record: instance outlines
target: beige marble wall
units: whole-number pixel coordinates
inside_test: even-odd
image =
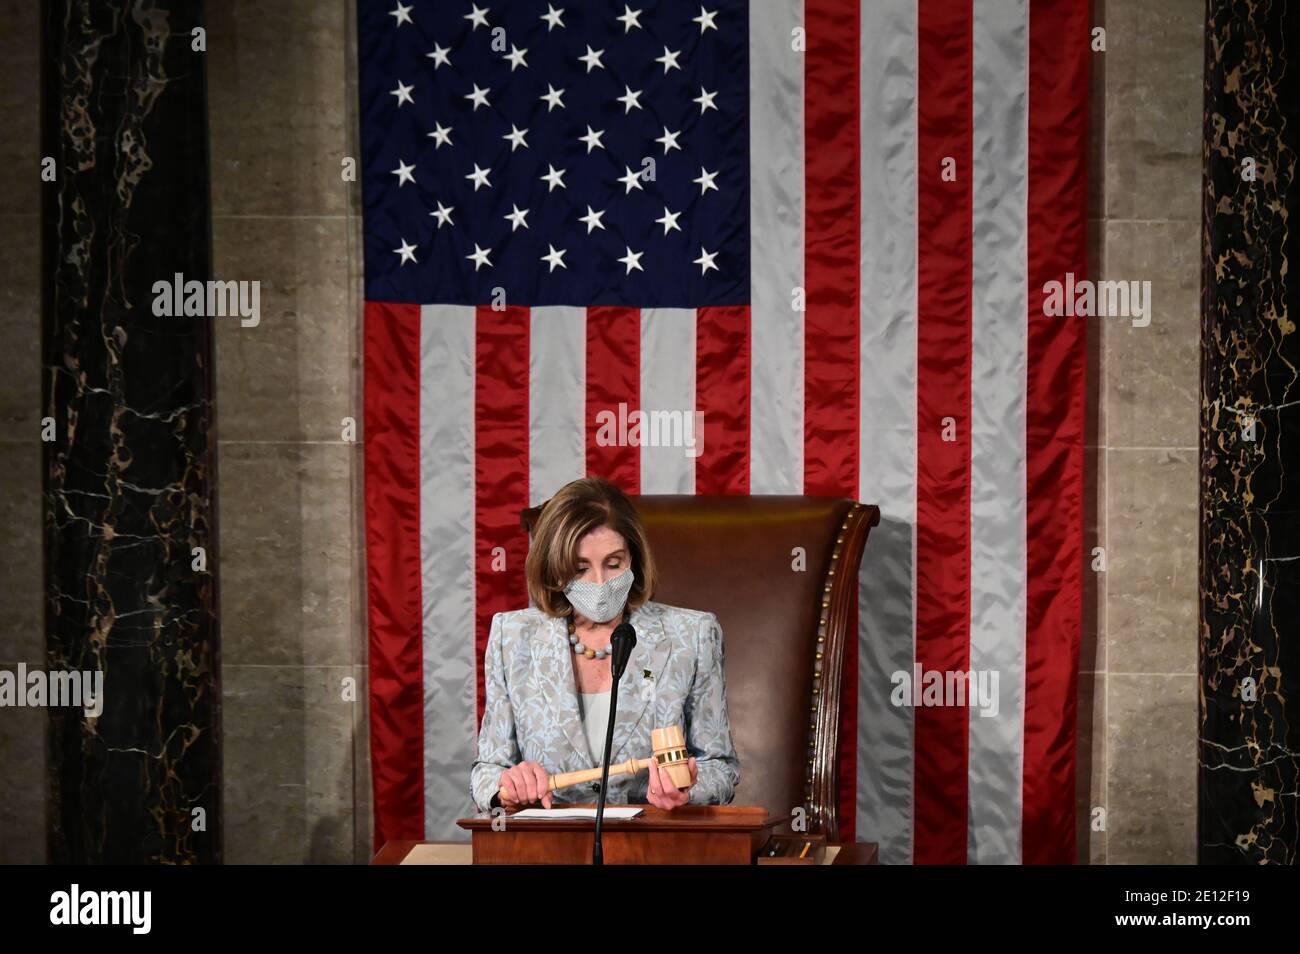
[[[360,416],[357,318],[359,305],[358,196],[339,174],[342,156],[353,155],[352,10],[346,2],[225,0],[208,4],[208,57],[215,276],[261,281],[262,324],[254,328],[218,322],[217,352],[224,760],[225,858],[231,862],[364,862],[370,853],[360,522],[360,444],[343,442],[341,420]],[[5,0],[0,3],[0,129],[0,361],[0,525],[6,532],[0,565],[0,667],[44,666],[40,564],[29,557],[40,548],[38,188],[39,3]],[[45,860],[44,710],[4,709],[0,711],[0,863]],[[355,679],[357,703],[342,700],[343,679]]]
[[[366,735],[360,443],[343,439],[343,419],[361,420],[359,321],[360,296],[359,193],[341,178],[342,159],[357,155],[354,128],[354,17],[350,2],[231,0],[208,5],[214,268],[216,278],[261,281],[261,324],[253,328],[218,322],[216,351],[223,685],[225,858],[229,862],[362,862],[370,857],[369,784]],[[355,680],[355,702],[343,698],[347,679]]]
[[[224,756],[225,858],[231,862],[364,862],[370,855],[359,444],[342,440],[342,419],[360,415],[358,317],[360,305],[359,193],[339,175],[344,155],[356,156],[352,8],[350,2],[225,0],[207,6],[214,257],[216,278],[261,281],[262,323],[253,329],[218,322],[217,369]],[[39,410],[39,112],[39,3],[0,0],[0,129],[0,362],[0,524],[7,536],[0,553],[0,668],[44,665],[40,563],[29,558],[41,545]],[[44,710],[0,709],[0,863],[45,860]],[[342,698],[346,678],[355,679],[355,703]]]
[[[41,550],[40,378],[39,115],[33,104],[39,101],[39,4],[17,0],[0,0],[0,118],[0,340],[0,523],[5,541],[0,548],[0,668],[12,670],[19,662],[44,669],[44,652],[41,562],[31,557]],[[4,708],[0,710],[0,863],[41,863],[46,859],[44,794],[46,709]]]
[[[1196,630],[1199,227],[1201,184],[1201,121],[1204,8],[1198,0],[1094,1],[1095,22],[1106,25],[1107,52],[1094,55],[1091,225],[1093,274],[1104,279],[1150,280],[1153,304],[1150,326],[1136,328],[1126,319],[1093,319],[1088,466],[1092,493],[1089,545],[1105,548],[1106,570],[1092,575],[1080,681],[1080,860],[1096,863],[1191,863],[1195,861]],[[1091,831],[1090,809],[1106,808],[1106,831]]]

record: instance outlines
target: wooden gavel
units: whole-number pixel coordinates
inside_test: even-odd
[[[654,761],[668,773],[674,785],[680,789],[690,787],[689,754],[685,744],[682,726],[672,726],[652,730],[651,737],[653,754],[651,758],[630,760],[609,766],[609,777],[634,774],[649,767]],[[557,774],[549,777],[548,790],[552,792],[573,785],[600,780],[602,773],[600,766],[589,769]]]

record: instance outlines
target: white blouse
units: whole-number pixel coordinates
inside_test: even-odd
[[[593,760],[593,767],[599,766],[603,754],[609,711],[611,690],[598,693],[581,693],[582,711],[584,729]]]

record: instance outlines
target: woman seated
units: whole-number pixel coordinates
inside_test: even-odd
[[[543,507],[524,569],[532,607],[494,615],[484,661],[486,696],[476,759],[471,768],[471,794],[480,812],[499,805],[511,810],[533,804],[597,801],[599,781],[548,792],[549,776],[601,765],[610,706],[612,631],[625,620],[635,628],[636,644],[619,684],[610,764],[651,756],[651,729],[682,725],[689,754],[690,787],[679,790],[654,761],[647,772],[609,777],[607,803],[647,803],[667,810],[686,804],[727,804],[741,776],[728,718],[723,665],[723,634],[715,614],[652,602],[656,570],[640,520],[626,494],[600,478],[583,478],[566,485]]]

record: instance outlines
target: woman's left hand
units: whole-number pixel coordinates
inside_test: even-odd
[[[690,789],[697,781],[698,771],[695,757],[690,757],[688,761],[690,773],[690,785],[685,789],[677,789],[667,771],[660,768],[657,762],[652,761],[649,768],[649,777],[647,797],[650,804],[660,808],[670,810],[688,803]]]

